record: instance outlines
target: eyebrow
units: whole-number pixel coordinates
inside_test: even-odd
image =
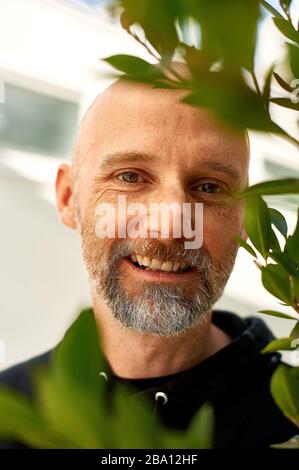
[[[146,162],[155,160],[154,156],[143,153],[135,152],[120,152],[114,153],[104,155],[96,169],[98,171],[102,171],[108,168],[118,164],[134,162]]]
[[[234,179],[239,179],[240,177],[239,171],[233,166],[231,164],[223,162],[219,162],[208,160],[204,161],[202,161],[201,164],[212,170],[228,174],[230,176]]]
[[[105,170],[118,164],[128,163],[135,162],[151,162],[157,159],[152,155],[132,151],[134,152],[122,152],[112,153],[104,155],[99,163],[96,168],[96,172]],[[234,179],[240,179],[240,175],[238,171],[235,167],[228,163],[223,162],[219,162],[208,159],[209,160],[203,160],[199,162],[200,166],[208,168],[210,170],[216,171],[224,173],[228,175]]]

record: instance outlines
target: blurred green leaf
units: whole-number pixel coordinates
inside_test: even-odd
[[[294,320],[297,319],[293,316],[288,315],[284,313],[271,310],[259,310],[259,313],[261,313],[272,316],[281,318]]]
[[[255,0],[225,0],[197,0],[189,3],[192,7],[192,15],[199,21],[201,28],[201,47],[203,52],[214,61],[221,59],[229,66],[236,67],[243,66],[249,70],[253,70],[254,54],[256,41],[257,23],[260,15],[259,8],[259,2]]]
[[[297,43],[299,42],[299,33],[289,21],[285,19],[277,18],[273,18],[274,23],[282,34],[289,39],[294,42]]]
[[[269,107],[269,103],[271,87],[271,83],[273,71],[273,66],[271,66],[266,76],[266,78],[263,93],[263,100],[265,105],[268,110]]]
[[[285,179],[273,180],[264,182],[253,185],[240,192],[234,195],[238,198],[250,196],[263,195],[268,195],[291,194],[299,194],[299,178],[289,178]]]
[[[284,364],[280,364],[272,376],[271,381],[271,393],[277,405],[287,417],[299,427],[299,396],[298,392],[299,388],[299,367],[294,367],[292,368]]]
[[[194,416],[190,424],[188,429],[186,438],[191,447],[192,448],[207,449],[212,448],[214,444],[213,440],[214,434],[214,414],[213,409],[211,404],[205,403]]]
[[[283,338],[275,339],[268,344],[262,351],[262,353],[271,353],[279,351],[293,351],[294,347],[292,346],[292,342],[293,338],[289,337],[285,337]]]
[[[264,107],[263,102],[252,89],[247,86],[240,75],[227,73],[226,71],[203,73],[198,78],[194,87],[194,91],[184,98],[183,102],[196,106],[211,108],[219,118],[237,129],[252,128],[267,131],[276,132],[277,130]]]
[[[290,59],[290,64],[293,74],[295,78],[299,78],[299,47],[295,46],[296,45],[289,44],[288,47]]]
[[[191,73],[195,79],[201,79],[203,72],[207,72],[211,66],[211,62],[207,56],[200,50],[194,47],[191,47],[186,44],[180,43],[184,49],[186,62]]]
[[[260,4],[261,3],[273,16],[277,18],[284,19],[283,15],[282,15],[271,5],[266,1],[262,0],[261,0]]]
[[[285,91],[292,92],[293,90],[293,88],[280,76],[277,73],[273,72],[273,76],[274,76],[277,82]]]
[[[116,55],[102,59],[119,71],[124,73],[128,75],[128,76],[137,80],[153,80],[163,78],[165,78],[159,68],[155,65],[153,65],[138,57],[127,55]]]
[[[287,238],[285,250],[294,261],[297,265],[299,268],[299,208],[298,206],[297,217],[297,223],[294,231],[292,235],[291,235]]]
[[[289,12],[290,7],[292,0],[280,0],[280,3],[281,7],[285,10],[283,11]]]
[[[109,417],[106,422],[105,429],[109,432],[110,440],[108,444],[108,448],[159,448],[159,444],[164,428],[160,425],[158,420],[152,412],[149,402],[143,397],[136,394],[136,391],[130,391],[126,388],[118,384],[117,388],[113,392],[113,405]]]
[[[282,98],[278,97],[280,98],[272,98],[271,97],[270,102],[286,108],[299,111],[299,103],[296,103],[291,100],[288,98]]]
[[[270,247],[271,247],[272,235],[271,221],[267,206],[264,200],[259,196],[254,196],[246,199],[244,215],[244,223],[245,229],[247,234],[254,246],[261,254],[265,258],[267,258]]]
[[[298,449],[299,447],[299,434],[297,435],[285,442],[280,444],[275,444],[271,445],[271,448],[280,449]]]
[[[294,327],[290,335],[293,338],[299,338],[299,322],[298,320]]]
[[[25,442],[34,447],[40,447],[55,448],[59,442],[57,442],[58,435],[54,437],[52,433],[48,430],[45,422],[36,412],[33,407],[31,402],[20,393],[7,387],[1,386],[0,391],[0,434],[1,438],[18,440],[18,441],[23,443]]]
[[[122,0],[121,4],[124,9],[126,17],[125,22],[123,18],[123,24],[127,27],[132,24],[137,23],[143,28],[146,38],[161,55],[166,55],[170,57],[173,53],[179,42],[175,25],[175,21],[181,12],[181,8],[180,1],[176,0],[159,0],[159,2],[153,2],[150,0],[140,0],[137,2],[134,0]]]
[[[35,381],[36,385],[36,399],[41,415],[49,424],[55,433],[62,435],[68,448],[94,448],[105,447],[105,434],[101,432],[105,425],[104,406],[104,401],[101,405],[100,396],[97,400],[92,390],[87,389],[85,386],[80,386],[78,382],[76,386],[67,378],[63,381],[58,379],[56,375],[46,370],[40,368],[36,373]]]
[[[152,413],[152,408],[146,398],[138,395],[135,391],[117,383],[115,387],[110,387],[98,376],[98,372],[107,369],[108,366],[100,349],[98,332],[92,309],[85,309],[78,317],[67,331],[63,339],[53,351],[48,365],[37,365],[31,369],[34,391],[34,403],[12,390],[0,386],[0,436],[4,438],[15,439],[36,448],[164,448],[167,443],[169,448],[202,448],[211,446],[212,420],[211,411],[204,407],[199,411],[195,420],[185,432],[179,432],[166,428],[160,421],[157,415]]]

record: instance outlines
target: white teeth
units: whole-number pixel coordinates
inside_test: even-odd
[[[153,258],[149,266],[152,270],[153,269],[159,270],[161,267],[162,262],[157,259]]]
[[[155,258],[151,259],[147,256],[143,256],[138,254],[132,254],[130,257],[131,261],[134,263],[138,262],[139,265],[145,267],[145,270],[160,270],[166,272],[176,272],[180,270],[185,270],[189,265],[185,263],[166,261],[161,261]]]
[[[139,265],[143,265],[143,257],[141,255],[137,255],[137,260],[139,264]]]
[[[163,264],[162,264],[160,269],[163,271],[167,272],[171,272],[172,271],[173,263],[168,261],[167,262],[163,262]]]
[[[177,272],[180,266],[180,264],[181,263],[177,262],[173,264],[173,266],[172,270],[175,272]]]
[[[146,267],[150,266],[151,262],[150,258],[148,257],[143,257],[143,262],[142,262],[145,267]]]

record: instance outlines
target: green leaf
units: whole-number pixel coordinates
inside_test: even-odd
[[[243,77],[238,73],[232,73],[226,69],[216,72],[202,73],[193,85],[193,91],[183,99],[183,102],[196,106],[212,109],[220,119],[238,129],[251,128],[266,131],[277,132],[277,128],[272,122],[267,111],[264,106],[263,102],[260,98],[244,81]]]
[[[0,386],[0,414],[1,418],[0,423],[0,437],[4,439],[12,439],[20,442],[29,444],[32,447],[40,447],[55,448],[58,444],[57,440],[58,436],[54,437],[52,433],[47,428],[47,424],[36,412],[28,399],[18,392],[5,386]]]
[[[292,0],[280,0],[280,4],[283,9],[285,12],[289,12],[290,7]]]
[[[214,415],[212,405],[209,403],[205,403],[194,416],[189,426],[186,437],[191,448],[208,449],[213,447],[214,429]]]
[[[287,38],[297,43],[299,42],[299,33],[289,21],[285,19],[277,18],[273,18],[273,20],[275,24],[282,34]]]
[[[290,178],[286,179],[273,180],[264,182],[253,185],[238,193],[233,196],[238,198],[250,196],[263,195],[269,195],[292,194],[299,194],[299,178]]]
[[[291,286],[293,294],[294,299],[294,303],[299,307],[299,272],[297,272],[296,276],[292,276],[291,279]]]
[[[83,310],[78,317],[66,332],[62,341],[54,349],[51,359],[51,365],[57,377],[62,380],[66,378],[74,383],[74,386],[80,385],[94,391],[95,395],[99,397],[102,392],[102,386],[98,379],[98,372],[107,369],[107,364],[100,346],[100,340],[92,308],[88,308]]]
[[[281,77],[277,74],[278,73],[273,72],[273,75],[278,83],[285,91],[292,92],[293,90],[293,88]]]
[[[294,110],[299,111],[299,103],[294,102],[288,98],[283,98],[277,97],[279,98],[272,98],[271,97],[270,102],[286,108]]]
[[[263,0],[261,0],[261,4],[275,17],[277,18],[284,19],[283,15],[282,15],[273,7],[267,1]]]
[[[113,401],[111,411],[108,416],[105,425],[106,432],[110,435],[110,441],[106,444],[108,448],[158,448],[163,428],[159,427],[159,422],[156,416],[152,414],[150,403],[147,397],[137,395],[122,385],[117,383],[117,387],[113,391]]]
[[[293,368],[281,363],[275,371],[271,379],[271,393],[277,405],[288,418],[299,427],[299,392],[298,394],[299,386],[299,368],[293,367]]]
[[[242,247],[254,257],[257,258],[257,255],[252,247],[239,236],[237,235],[235,238],[236,240],[239,244]]]
[[[261,268],[262,274],[262,281],[265,288],[273,295],[287,304],[290,305],[292,304],[293,300],[290,282],[290,277],[286,270],[280,265],[269,264],[266,266]]]
[[[297,319],[293,316],[288,315],[284,313],[271,310],[259,310],[259,313],[261,313],[272,316],[281,318],[294,320]]]
[[[108,63],[119,71],[124,73],[133,78],[137,80],[147,79],[156,80],[154,79],[164,78],[164,76],[158,67],[149,63],[142,59],[134,56],[121,54],[122,55],[116,55],[102,59]]]
[[[214,61],[221,59],[229,66],[236,67],[243,66],[249,70],[253,70],[254,58],[257,30],[257,23],[259,19],[259,2],[255,0],[244,0],[240,1],[232,0],[216,0],[210,1],[198,0],[192,3],[194,6],[192,14],[198,21],[201,27],[201,37],[202,51]],[[238,21],[234,20],[238,17]]]
[[[67,377],[63,380],[59,379],[52,371],[50,372],[40,367],[35,373],[35,379],[36,399],[41,415],[55,433],[63,436],[68,448],[90,448],[105,447],[105,435],[101,431],[105,425],[106,420],[104,405],[100,397],[95,397],[93,390],[89,390],[83,385],[76,385]]]
[[[271,245],[272,235],[271,221],[267,206],[263,199],[259,196],[254,196],[247,199],[245,204],[244,219],[244,223],[245,229],[247,234],[254,246],[261,254],[265,258],[267,258]]]
[[[294,348],[291,344],[294,338],[286,337],[284,338],[275,339],[268,344],[261,352],[264,353],[271,353],[279,351],[292,351],[295,349]]]
[[[281,249],[279,241],[277,236],[273,229],[271,229],[271,233],[270,246],[271,251],[276,251],[274,252],[280,253],[281,251]],[[272,254],[268,255],[271,256],[271,255]]]
[[[298,449],[299,447],[299,434],[297,435],[296,435],[287,441],[283,443],[279,444],[274,444],[270,446],[271,448],[280,449]]]
[[[263,101],[267,109],[269,109],[269,103],[271,87],[271,83],[273,71],[273,65],[272,65],[269,70],[266,76],[266,78],[263,93]]]
[[[207,56],[200,50],[192,46],[188,46],[187,44],[181,43],[181,44],[184,49],[186,62],[191,73],[194,77],[200,80],[204,71],[208,71],[211,65],[211,62]]]
[[[164,427],[153,412],[147,397],[137,395],[120,384],[116,384],[116,389],[106,386],[105,382],[98,377],[98,371],[104,369],[107,364],[99,347],[98,333],[92,309],[85,309],[67,331],[63,339],[54,350],[48,365],[38,365],[32,369],[34,397],[33,403],[15,391],[0,387],[0,436],[6,438],[14,438],[33,447],[54,448],[161,448],[174,448],[198,448],[211,447],[212,427],[212,417],[211,408],[205,405],[195,416],[188,429],[183,432],[175,432]],[[108,405],[107,400],[108,396],[110,400]]]
[[[273,208],[269,208],[270,218],[271,216],[271,222],[285,238],[287,238],[287,234],[288,228],[286,220],[282,213],[277,210],[278,209]]]
[[[143,29],[147,39],[156,50],[163,56],[164,54],[171,56],[178,44],[178,38],[175,25],[175,21],[181,13],[182,6],[179,2],[172,0],[165,0],[157,2],[153,2],[150,0],[139,0],[137,3],[136,0],[122,0],[121,4],[124,9],[126,17],[125,26],[136,23],[140,25]]]
[[[290,275],[295,276],[297,275],[298,271],[296,264],[293,259],[286,250],[283,252],[272,251],[269,256],[277,263],[282,265],[284,268]]]
[[[285,250],[294,261],[297,265],[298,268],[299,266],[299,208],[298,206],[297,217],[297,222],[296,227],[292,235],[291,235],[287,238]],[[299,276],[299,271],[298,274]]]
[[[292,331],[290,336],[293,338],[298,338],[299,336],[299,322],[298,320],[294,327]]]
[[[299,78],[299,47],[289,44],[288,47],[290,60],[290,64],[293,74],[295,78]]]

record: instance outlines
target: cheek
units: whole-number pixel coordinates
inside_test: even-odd
[[[237,243],[234,238],[235,236],[240,234],[242,225],[242,214],[239,208],[228,209],[218,208],[209,209],[205,211],[203,226],[203,244],[207,249],[212,257],[220,260],[227,255],[229,255],[237,247]]]

